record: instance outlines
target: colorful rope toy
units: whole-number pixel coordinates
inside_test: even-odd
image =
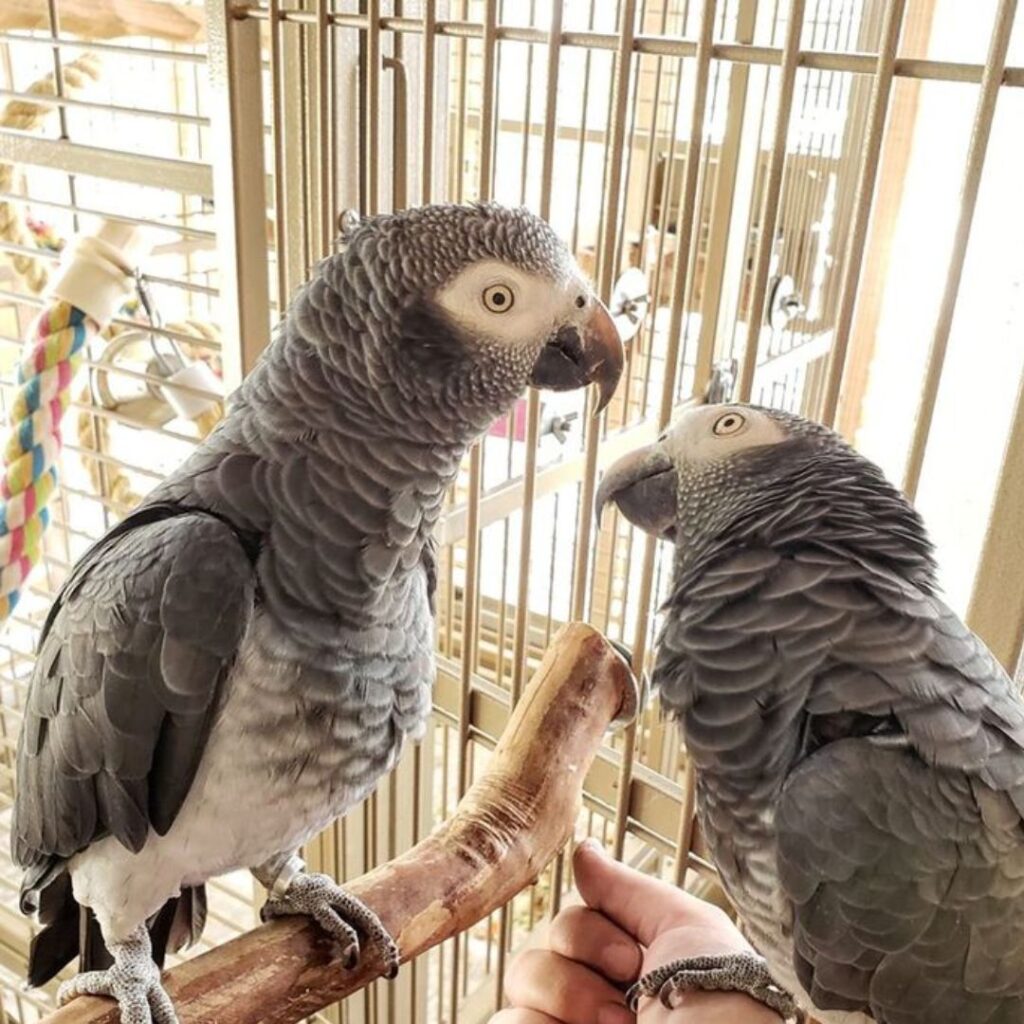
[[[104,221],[93,236],[80,237],[66,247],[65,258],[47,304],[31,330],[31,346],[17,368],[18,392],[9,415],[11,433],[3,449],[4,467],[0,485],[0,620],[6,621],[17,604],[33,566],[40,560],[42,537],[49,519],[46,506],[57,484],[57,460],[61,449],[60,422],[70,402],[71,387],[88,339],[101,331],[134,285],[132,271],[141,239],[139,231],[130,225]]]

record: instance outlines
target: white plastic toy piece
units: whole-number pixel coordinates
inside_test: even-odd
[[[177,371],[168,378],[166,384],[160,386],[161,394],[178,416],[187,419],[196,419],[215,406],[220,401],[217,397],[221,388],[221,383],[209,366],[205,362],[196,361]],[[210,396],[199,394],[195,391],[211,392]],[[174,385],[183,385],[187,390]]]
[[[50,288],[51,294],[70,303],[83,311],[101,327],[105,326],[134,287],[134,272],[139,260],[150,248],[144,232],[136,225],[104,220],[92,235],[76,237],[65,249],[60,268]]]

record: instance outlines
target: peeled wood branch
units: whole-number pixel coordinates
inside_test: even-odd
[[[636,684],[627,665],[595,629],[572,623],[559,632],[513,714],[484,775],[472,786],[447,822],[402,856],[347,884],[347,888],[377,912],[398,943],[404,960],[410,960],[481,920],[532,882],[571,836],[581,801],[583,782],[609,724],[635,715],[638,701]],[[381,965],[370,957],[352,973],[341,968],[330,943],[313,923],[290,917],[258,928],[170,971],[164,979],[183,1024],[292,1024],[355,992],[381,976]],[[118,1016],[113,1002],[81,997],[47,1018],[45,1024],[116,1024]]]

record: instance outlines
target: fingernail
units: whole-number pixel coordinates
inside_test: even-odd
[[[635,1018],[633,1014],[629,1012],[624,1005],[610,1003],[602,1006],[598,1009],[597,1018],[597,1024],[634,1024]]]
[[[640,958],[639,951],[636,946],[623,943],[618,943],[608,947],[603,954],[604,965],[609,974],[617,980],[632,980],[635,976],[640,965]]]
[[[602,856],[606,855],[604,847],[598,839],[594,837],[587,837],[580,845],[580,849],[584,849],[598,854]]]

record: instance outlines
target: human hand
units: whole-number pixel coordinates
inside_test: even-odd
[[[779,1024],[780,1016],[743,993],[685,992],[678,1007],[669,1011],[655,999],[642,999],[638,1018],[624,1006],[623,990],[641,975],[680,957],[748,952],[751,948],[723,911],[673,886],[633,870],[609,858],[597,842],[587,841],[578,848],[574,860],[576,883],[586,905],[568,908],[556,917],[543,948],[527,951],[510,964],[505,989],[512,1006],[491,1019],[493,1024],[647,1024]]]

